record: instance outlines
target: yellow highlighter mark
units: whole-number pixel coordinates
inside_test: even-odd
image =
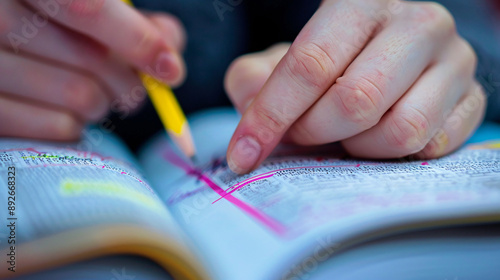
[[[500,141],[489,141],[491,142],[487,142],[475,144],[470,145],[466,148],[471,149],[492,149],[497,150],[495,149],[500,149]]]
[[[63,195],[70,196],[106,196],[125,200],[145,206],[154,210],[160,210],[164,207],[158,200],[153,197],[149,196],[137,191],[112,182],[93,182],[85,181],[79,182],[68,180],[62,182],[61,187],[61,191]]]
[[[500,149],[500,142],[492,142],[494,143],[490,143],[488,146],[489,148],[494,149]]]

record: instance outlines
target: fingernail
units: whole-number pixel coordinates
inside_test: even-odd
[[[175,71],[178,67],[178,58],[174,53],[165,51],[160,53],[155,60],[155,64],[152,69],[153,73],[150,73],[154,76],[165,81],[171,81],[177,79]]]
[[[237,141],[230,153],[228,159],[228,165],[231,170],[236,173],[241,174],[247,173],[256,163],[259,158],[261,152],[261,148],[258,142],[253,138],[248,136],[244,136],[237,140]]]

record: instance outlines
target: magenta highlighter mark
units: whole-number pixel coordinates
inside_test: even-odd
[[[253,178],[249,179],[251,180],[246,180],[239,184],[238,185],[237,187],[231,187],[227,189],[229,189],[233,188],[230,192],[224,191],[227,193],[224,195],[229,195],[241,188],[253,182],[271,177],[275,175],[275,173],[267,175],[261,177]],[[222,196],[213,202],[211,203],[213,204],[223,198],[225,197],[223,196]]]
[[[362,164],[358,164],[354,165],[335,165],[313,166],[309,166],[293,167],[278,169],[266,172],[249,178],[226,189],[226,191],[232,189],[231,193],[236,190],[252,182],[271,177],[280,171],[290,170],[303,169],[309,169],[328,168],[351,167],[360,167],[361,165]],[[366,163],[365,166],[374,165],[379,165],[379,163]],[[213,202],[215,202],[219,200],[219,199],[215,201]]]
[[[277,234],[281,236],[287,234],[287,229],[277,221],[235,197],[230,193],[228,193],[200,171],[195,169],[194,167],[190,165],[171,150],[168,148],[164,154],[164,158],[169,162],[182,169],[190,176],[196,176],[199,180],[203,182],[209,187],[216,193],[238,208],[263,224]]]
[[[261,222],[272,230],[279,235],[285,235],[287,231],[285,227],[270,217],[266,215],[235,197],[231,194],[227,193],[210,179],[206,176],[200,173],[199,179],[208,185],[208,186],[222,197],[248,214],[256,219]]]

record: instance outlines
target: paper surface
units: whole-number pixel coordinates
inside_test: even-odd
[[[16,187],[16,205],[14,213],[1,210],[3,221],[8,217],[17,219],[17,242],[22,243],[63,231],[97,225],[124,224],[135,224],[162,230],[168,230],[167,221],[169,217],[167,210],[147,182],[132,164],[128,153],[117,139],[111,138],[104,138],[99,141],[99,145],[79,146],[62,144],[58,147],[41,142],[22,140],[0,140],[0,181],[7,182],[7,176],[15,177]],[[0,201],[7,201],[7,188],[0,193]],[[15,173],[8,174],[8,167],[15,167]]]
[[[304,269],[297,270],[303,273],[298,279],[323,280],[331,280],[333,275],[341,276],[340,278],[344,280],[375,279],[393,280],[425,280],[446,279],[450,280],[471,279],[496,279],[500,273],[498,262],[500,258],[500,224],[469,227],[461,227],[430,230],[421,232],[402,234],[395,237],[389,237],[380,239],[357,246],[330,259],[326,260],[316,267],[309,273]],[[310,268],[311,264],[305,267]]]
[[[425,223],[452,221],[474,222],[477,217],[493,217],[498,220],[500,214],[500,150],[497,143],[471,146],[439,160],[382,162],[342,159],[345,155],[334,146],[328,147],[330,154],[319,153],[313,156],[296,156],[297,151],[281,152],[281,156],[267,160],[261,167],[246,176],[237,176],[229,171],[223,159],[229,138],[238,120],[234,113],[213,111],[199,116],[190,122],[203,168],[196,168],[185,162],[163,138],[154,142],[145,151],[142,161],[149,177],[157,188],[160,196],[203,253],[210,267],[214,267],[215,274],[222,279],[244,279],[267,279],[271,275],[280,277],[279,271],[286,271],[293,262],[301,261],[300,254],[314,253],[307,251],[323,242],[335,246],[358,234],[407,225],[411,227],[425,227]],[[326,234],[329,238],[324,242],[317,239]],[[173,179],[168,174],[176,174]]]
[[[138,169],[136,161],[122,143],[112,135],[96,129],[83,133],[91,136],[78,143],[47,143],[35,141],[14,139],[0,139],[0,180],[12,183],[0,193],[0,201],[9,201],[9,211],[0,210],[0,219],[13,224],[12,228],[1,226],[0,231],[0,250],[4,256],[12,250],[16,256],[16,263],[3,262],[0,278],[8,272],[7,265],[21,274],[68,264],[77,261],[113,254],[136,254],[151,258],[176,277],[193,277],[203,278],[203,270],[185,242],[185,236],[163,203]],[[16,249],[9,249],[14,245]]]

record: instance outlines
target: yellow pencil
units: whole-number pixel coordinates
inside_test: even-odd
[[[190,158],[193,158],[195,154],[195,148],[189,126],[186,118],[170,87],[150,76],[141,72],[140,77],[158,114],[160,119],[171,138],[184,154]],[[122,0],[122,1],[132,6],[131,0]]]

